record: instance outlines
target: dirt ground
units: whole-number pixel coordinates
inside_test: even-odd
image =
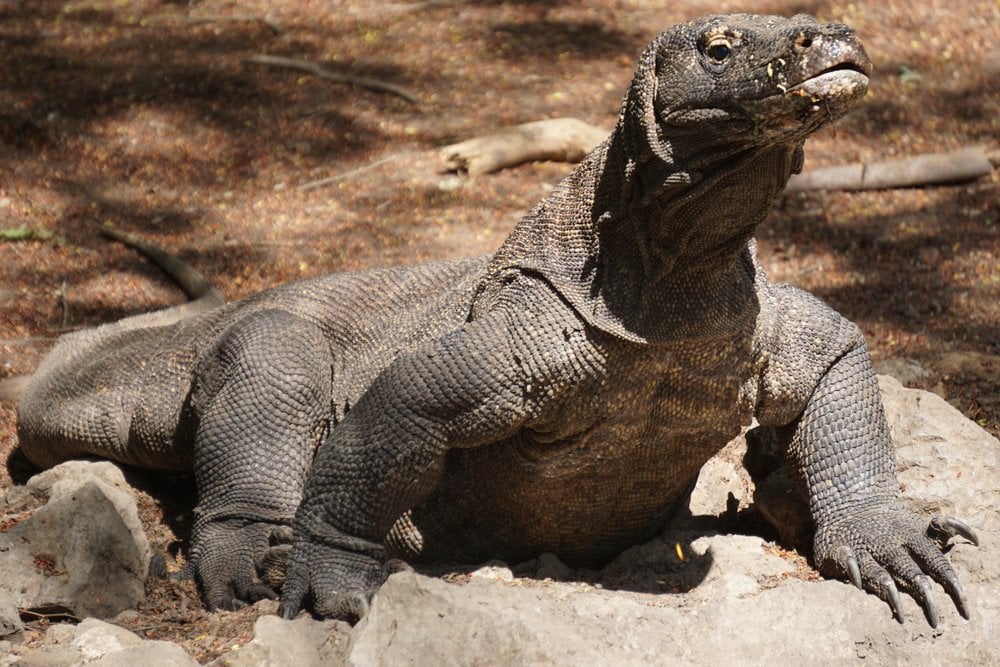
[[[364,0],[234,1],[0,0],[0,377],[31,372],[61,333],[181,302],[184,296],[138,255],[96,236],[102,222],[139,233],[181,256],[208,276],[230,300],[290,280],[321,273],[491,252],[522,214],[572,167],[540,162],[471,180],[440,172],[435,149],[509,124],[569,115],[610,129],[638,53],[659,30],[691,16],[744,9],[789,15],[801,11],[857,28],[876,66],[871,93],[860,109],[807,144],[807,168],[981,145],[996,151],[1000,137],[1000,6],[992,0],[858,1],[797,0],[652,2],[648,0],[368,2]],[[759,237],[770,277],[809,289],[862,326],[877,362],[909,358],[919,363],[916,384],[935,391],[996,435],[1000,432],[1000,207],[997,172],[970,184],[880,192],[803,194],[783,197]],[[203,613],[192,584],[150,580],[150,599],[126,625],[151,638],[176,638],[205,660],[247,640],[255,610],[224,615]],[[374,78],[409,90],[419,101],[324,80],[306,73],[247,62],[260,53],[310,60],[338,73]],[[156,494],[157,481],[144,481],[153,494],[142,502],[155,547],[176,554],[185,532],[185,512]],[[13,405],[0,403],[0,489],[30,473],[17,456]],[[28,629],[37,635],[48,621],[40,620]]]

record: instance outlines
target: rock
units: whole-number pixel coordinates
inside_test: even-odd
[[[214,667],[255,667],[259,665],[268,665],[272,667],[310,667],[341,663],[351,626],[341,621],[317,621],[305,615],[289,622],[276,616],[263,616],[255,623],[253,640],[240,649],[222,656],[209,664]]]
[[[574,570],[559,559],[555,554],[549,553],[543,553],[537,559],[537,567],[535,576],[540,579],[549,579],[557,581],[566,580],[572,578],[574,574]]]
[[[350,665],[411,664],[610,664],[622,665],[673,664],[727,664],[738,655],[743,663],[765,662],[773,658],[814,660],[817,653],[830,660],[855,658],[854,647],[847,632],[839,625],[850,612],[831,613],[821,607],[831,596],[812,596],[813,607],[807,610],[787,605],[773,595],[762,605],[766,591],[740,598],[715,600],[711,605],[691,601],[682,595],[610,592],[577,585],[513,586],[474,580],[462,587],[410,573],[393,575],[376,597],[370,615],[357,626],[349,655]],[[790,650],[782,635],[773,631],[773,626],[795,635],[811,638]],[[720,590],[746,589],[745,585],[719,585]],[[812,643],[816,635],[829,638],[816,648]]]
[[[139,521],[135,500],[124,490],[126,485],[117,468],[108,463],[71,462],[43,473],[32,480],[20,496],[10,499],[18,506],[29,506],[46,498],[48,502],[0,537],[0,568],[6,575],[0,581],[0,589],[9,593],[17,607],[24,609],[64,609],[81,618],[92,616],[106,618],[135,606],[144,594],[144,583],[149,561],[149,545]]]
[[[16,664],[26,667],[56,667],[87,664],[99,664],[103,667],[133,667],[137,665],[156,665],[160,667],[183,667],[196,666],[200,664],[182,648],[169,642],[143,639],[125,629],[90,617],[78,625],[58,624],[51,626],[47,632],[42,646],[21,658]]]
[[[0,590],[0,639],[6,638],[19,632],[23,629],[23,624],[20,618],[16,604],[12,595],[5,591]]]
[[[474,579],[482,579],[490,581],[512,581],[514,578],[511,568],[504,562],[497,560],[493,560],[485,563],[471,572],[470,577]]]
[[[413,664],[614,664],[618,665],[673,664],[730,664],[737,655],[741,664],[845,662],[863,657],[872,664],[915,663],[979,664],[990,661],[1000,646],[989,630],[997,620],[997,582],[976,592],[972,622],[963,622],[952,608],[942,609],[942,628],[935,631],[925,625],[913,602],[907,600],[908,625],[896,624],[884,603],[841,582],[798,580],[790,563],[768,552],[762,539],[744,536],[714,536],[697,539],[692,545],[692,562],[709,564],[701,583],[688,593],[608,591],[585,585],[530,582],[505,583],[474,579],[461,586],[412,573],[394,574],[376,596],[370,613],[354,630],[348,660],[350,665]]]
[[[79,653],[68,647],[58,646],[44,646],[27,654],[15,662],[0,662],[3,666],[9,664],[18,667],[74,667],[82,663]]]
[[[978,528],[1000,526],[1000,442],[940,397],[932,393],[904,388],[893,378],[882,376],[880,381],[886,413],[897,447],[897,465],[902,496],[920,512],[928,515],[949,514],[963,519]]]
[[[892,358],[874,363],[878,374],[891,376],[896,379],[904,386],[927,386],[936,381],[936,374],[912,358]]]
[[[709,602],[740,598],[758,593],[768,585],[782,581],[794,574],[795,568],[790,562],[768,550],[765,543],[761,538],[739,535],[716,535],[701,537],[692,541],[688,550],[694,555],[688,557],[684,569],[691,569],[696,557],[705,561],[701,568],[704,574],[690,592],[691,597]]]
[[[734,498],[738,508],[744,508],[750,505],[752,496],[752,483],[744,468],[739,464],[746,450],[745,442],[741,436],[732,442],[718,455],[709,460],[699,473],[699,477],[691,496],[689,504],[690,514],[694,516],[719,516],[727,511],[730,494]]]
[[[107,496],[119,510],[128,528],[134,535],[137,544],[145,545],[144,550],[148,552],[148,543],[136,510],[131,488],[119,467],[110,461],[95,461],[75,460],[66,462],[31,477],[24,486],[13,487],[7,496],[4,508],[7,512],[31,510],[71,493],[88,481],[95,481],[101,484]]]

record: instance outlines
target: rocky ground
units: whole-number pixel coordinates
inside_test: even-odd
[[[319,273],[492,251],[522,213],[570,169],[565,164],[531,164],[473,180],[439,172],[436,148],[510,124],[563,115],[610,128],[637,55],[659,29],[691,16],[720,11],[807,12],[857,28],[877,67],[869,100],[853,115],[810,141],[806,167],[954,149],[973,144],[999,147],[1000,13],[995,3],[786,1],[661,3],[642,0],[564,2],[232,2],[0,1],[0,376],[31,372],[60,333],[179,302],[182,295],[138,256],[95,235],[102,222],[140,233],[176,252],[213,279],[230,299],[285,281]],[[761,235],[763,258],[772,277],[809,288],[860,324],[882,369],[939,395],[995,435],[1000,431],[1000,212],[996,173],[973,183],[885,192],[800,194],[782,199]],[[177,640],[202,662],[249,643],[258,608],[225,615],[203,613],[191,584],[152,578],[138,614],[121,622],[144,637]],[[138,510],[155,552],[166,553],[170,568],[181,564],[191,502],[174,481],[133,474],[142,491]],[[260,53],[311,60],[334,72],[368,77],[407,89],[417,100],[324,80],[303,72],[248,62]],[[25,481],[32,471],[17,455],[12,404],[0,404],[0,489]],[[27,642],[40,641],[51,618],[39,618],[26,625]]]

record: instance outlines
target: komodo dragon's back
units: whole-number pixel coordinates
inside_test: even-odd
[[[200,361],[233,326],[260,312],[282,311],[313,323],[323,331],[331,348],[354,354],[338,354],[336,404],[331,406],[331,418],[350,404],[393,355],[466,319],[473,290],[486,264],[486,257],[465,260],[324,276],[288,284],[165,326],[141,327],[143,315],[63,336],[42,362],[21,398],[18,408],[20,447],[31,462],[48,468],[70,458],[92,455],[151,469],[192,472],[195,418],[190,405],[192,385]]]

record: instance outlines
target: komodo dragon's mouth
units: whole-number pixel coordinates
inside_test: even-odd
[[[868,89],[871,64],[862,49],[849,46],[834,53],[818,54],[811,66],[807,61],[795,71],[778,67],[785,64],[778,59],[767,66],[766,75],[773,83],[772,93],[754,100],[745,100],[738,105],[743,113],[755,123],[753,134],[757,140],[766,143],[805,138],[820,126],[838,120],[866,95]]]
[[[859,86],[867,87],[869,80],[870,71],[861,64],[854,62],[844,62],[827,68],[797,84],[788,88],[785,94],[796,94],[820,92],[827,94],[842,86],[846,86],[852,90]]]
[[[823,69],[798,83],[786,87],[780,97],[787,98],[799,98],[808,103],[800,108],[799,114],[805,113],[807,117],[821,115],[829,121],[835,120],[844,114],[867,93],[870,73],[870,64],[866,58],[857,58],[850,54],[847,59]],[[806,119],[800,115],[801,120]]]
[[[794,84],[788,83],[784,93],[803,97],[810,97],[817,101],[821,98],[829,102],[831,98],[838,99],[853,99],[864,95],[867,89],[871,72],[871,62],[860,48],[844,47],[838,44],[832,46],[836,53],[828,53],[827,57],[838,60]]]

